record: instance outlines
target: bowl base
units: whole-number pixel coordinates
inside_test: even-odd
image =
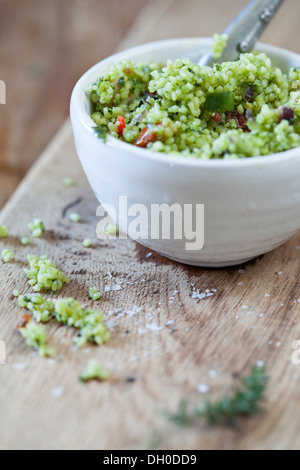
[[[188,262],[184,259],[180,259],[176,258],[160,253],[160,255],[173,261],[190,266],[200,267],[207,268],[221,268],[235,266],[240,265],[246,263],[255,258],[256,258],[256,256],[239,260],[228,261],[220,262],[208,262],[194,261],[196,262],[188,261]]]

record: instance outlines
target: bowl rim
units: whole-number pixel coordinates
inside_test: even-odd
[[[188,44],[202,45],[208,48],[211,44],[212,38],[206,37],[187,37],[179,38],[167,39],[145,43],[115,53],[103,59],[91,67],[80,77],[75,85],[71,95],[70,112],[72,123],[75,117],[79,121],[81,128],[93,138],[97,140],[99,145],[104,145],[126,153],[130,153],[138,157],[158,162],[170,164],[171,166],[178,165],[197,167],[210,167],[215,168],[223,167],[228,168],[250,166],[259,166],[289,161],[299,157],[300,151],[300,147],[284,151],[263,156],[249,157],[234,159],[203,159],[190,156],[184,156],[173,154],[168,154],[137,147],[129,143],[120,140],[108,134],[106,141],[104,142],[99,139],[94,131],[95,124],[83,104],[82,95],[83,90],[82,84],[87,81],[88,77],[94,74],[97,69],[111,63],[115,63],[131,55],[138,54],[144,51],[158,50],[162,46],[172,46]],[[298,60],[300,67],[300,54],[280,47],[258,42],[255,49],[262,52],[296,60]]]

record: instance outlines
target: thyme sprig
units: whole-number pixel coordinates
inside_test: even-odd
[[[214,402],[207,400],[202,407],[197,407],[191,408],[187,400],[182,400],[179,405],[177,412],[169,418],[180,426],[188,426],[197,424],[201,419],[205,419],[212,424],[225,425],[235,427],[239,417],[253,415],[262,412],[261,404],[265,397],[265,392],[268,381],[268,378],[265,373],[265,367],[259,367],[255,365],[251,369],[251,375],[244,377],[240,379],[240,386],[234,388],[233,392],[230,396],[226,395],[218,401]]]

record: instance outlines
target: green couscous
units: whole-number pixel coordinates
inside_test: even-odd
[[[6,226],[2,225],[0,225],[0,238],[7,238],[9,233],[8,234],[8,230]]]
[[[4,249],[1,253],[1,257],[3,262],[6,263],[8,263],[13,260],[14,256],[15,256],[13,252],[7,249]]]
[[[53,292],[57,291],[61,289],[64,283],[70,283],[70,279],[61,271],[60,271],[52,261],[45,256],[40,257],[33,255],[28,255],[28,259],[30,267],[30,269],[24,269],[29,279],[29,285],[32,286],[35,291],[38,292],[42,290],[50,290]]]
[[[34,319],[39,323],[46,323],[52,318],[61,323],[80,330],[74,341],[77,346],[81,347],[88,341],[101,345],[110,339],[110,332],[107,328],[102,314],[96,310],[82,307],[80,303],[73,298],[59,299],[54,301],[45,299],[39,294],[34,295],[23,295],[18,298],[18,303],[20,307],[25,308],[31,312]]]
[[[26,344],[36,350],[40,356],[52,357],[55,356],[55,352],[53,348],[47,346],[47,337],[46,332],[43,326],[36,323],[30,320],[24,327],[19,327],[19,331],[23,337],[26,341]]]
[[[238,61],[216,64],[212,67],[198,65],[186,58],[168,62],[164,65],[154,63],[140,64],[124,61],[117,65],[111,65],[107,72],[88,88],[93,110],[91,116],[96,125],[95,131],[102,140],[107,134],[138,147],[164,153],[204,159],[233,159],[247,157],[263,156],[295,148],[300,146],[300,68],[293,68],[286,74],[272,64],[271,59],[264,53],[242,53]],[[217,56],[225,45],[225,38],[215,40]]]
[[[228,40],[228,35],[224,34],[223,35],[217,34],[216,33],[213,37],[212,46],[212,57],[216,60],[218,60],[222,55],[224,51],[227,46]]]
[[[22,237],[20,240],[20,241],[23,246],[27,246],[30,242],[30,239],[27,237]]]
[[[45,229],[44,223],[39,219],[35,219],[34,221],[29,223],[28,226],[29,230],[31,231],[34,238],[40,238],[42,235]]]
[[[99,381],[105,380],[109,378],[109,373],[95,360],[91,360],[83,370],[80,375],[80,379],[82,382],[86,382],[92,380],[101,380]]]
[[[69,216],[69,220],[74,223],[79,223],[81,219],[80,215],[77,213],[71,213]]]
[[[93,300],[95,301],[100,299],[101,298],[101,294],[98,290],[97,287],[93,287],[89,288],[89,297]]]
[[[82,245],[86,248],[88,248],[92,246],[92,242],[91,239],[87,238],[88,239],[84,239],[82,243]]]

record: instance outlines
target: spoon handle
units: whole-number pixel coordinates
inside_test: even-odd
[[[210,51],[203,55],[199,61],[199,65],[210,65],[227,61],[234,61],[238,59],[241,52],[242,53],[249,52],[254,46],[256,42],[272,19],[284,0],[252,0],[233,21],[225,30],[223,34],[228,35],[228,43],[222,55],[218,60],[214,60]]]

